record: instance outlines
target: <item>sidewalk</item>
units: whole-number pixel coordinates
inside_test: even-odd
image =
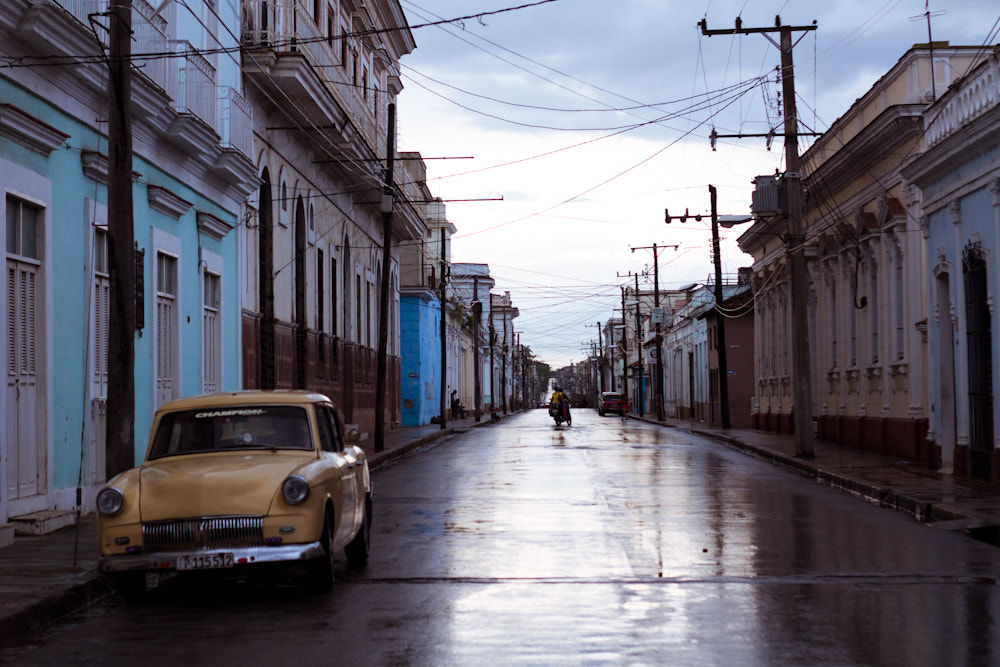
[[[697,421],[666,419],[662,422],[645,415],[643,421],[683,430],[717,440],[761,458],[795,470],[831,487],[843,490],[877,505],[906,513],[916,520],[944,529],[958,531],[978,539],[1000,546],[1000,485],[979,480],[938,473],[919,464],[896,457],[848,447],[824,441],[815,441],[814,458],[806,459],[795,457],[795,436],[748,429],[724,429]],[[629,413],[630,418],[639,419],[639,414]]]
[[[817,441],[813,460],[795,458],[793,436],[741,429],[724,430],[694,421],[668,420],[660,422],[647,418],[643,420],[709,437],[779,465],[787,466],[830,486],[847,491],[880,506],[898,510],[941,529],[958,531],[1000,546],[1000,486],[979,481],[938,474],[901,459]],[[17,537],[13,545],[0,549],[0,637],[8,637],[44,626],[112,592],[107,581],[96,574],[96,517],[92,514],[83,517],[78,525],[39,537]],[[374,470],[405,454],[455,432],[492,423],[486,414],[478,424],[471,417],[449,422],[445,430],[436,425],[387,430],[383,451],[376,453],[370,440],[360,442]]]
[[[11,637],[48,624],[111,593],[110,582],[97,574],[96,515],[92,513],[81,518],[78,524],[44,536],[17,536],[12,545],[0,549],[0,638]],[[422,447],[448,435],[477,426],[485,426],[492,423],[488,413],[477,424],[471,416],[465,419],[449,420],[445,429],[436,424],[426,426],[386,430],[383,451],[375,453],[373,440],[364,440],[358,443],[368,456],[370,468],[375,470],[415,449]]]

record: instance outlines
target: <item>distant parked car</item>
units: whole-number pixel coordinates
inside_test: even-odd
[[[626,403],[621,394],[617,392],[602,392],[601,399],[598,409],[599,415],[603,416],[607,413],[613,413],[621,415],[625,415]]]
[[[99,557],[98,570],[110,576],[123,597],[137,597],[146,591],[147,573],[201,570],[251,573],[269,565],[304,567],[316,589],[332,589],[334,554],[343,548],[349,565],[360,566],[367,562],[372,511],[372,488],[366,455],[359,447],[346,443],[342,420],[327,396],[315,393],[278,391],[221,393],[165,403],[155,414],[145,462],[110,479],[97,496]]]

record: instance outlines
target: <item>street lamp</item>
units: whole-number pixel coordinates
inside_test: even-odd
[[[752,221],[752,217],[736,215],[717,215],[717,191],[714,185],[709,185],[711,205],[712,237],[712,245],[715,273],[715,283],[714,296],[716,309],[721,309],[723,300],[719,225],[730,229],[734,225]],[[728,392],[728,371],[727,367],[724,316],[720,310],[716,317],[717,327],[717,350],[719,366],[719,391],[721,424],[724,429],[730,428],[730,422]],[[665,209],[665,221],[668,225],[673,219],[678,219],[682,222],[686,221],[689,216],[687,209],[684,215],[673,218],[669,215],[669,211]],[[695,220],[701,220],[701,215],[694,215]]]

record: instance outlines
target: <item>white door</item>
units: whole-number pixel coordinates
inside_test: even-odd
[[[91,417],[90,446],[88,455],[90,483],[97,484],[106,480],[106,401],[108,386],[108,351],[109,329],[110,285],[107,263],[107,248],[106,233],[101,229],[95,230],[94,275],[92,300],[91,327],[93,333],[91,393]]]
[[[8,500],[15,500],[46,493],[45,446],[38,441],[37,378],[37,279],[38,263],[10,258],[8,254],[7,267],[8,333],[5,435],[8,448]]]
[[[178,343],[177,336],[176,311],[177,287],[176,258],[159,252],[157,259],[156,340],[156,389],[155,408],[176,398],[177,348]]]

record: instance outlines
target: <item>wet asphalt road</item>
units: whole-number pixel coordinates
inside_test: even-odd
[[[174,579],[139,605],[123,605],[115,597],[40,635],[4,644],[0,657],[21,664],[277,664],[410,665],[1000,665],[1000,549],[921,525],[715,443],[678,431],[576,410],[573,426],[556,428],[542,409],[448,439],[374,475],[376,503],[371,562],[363,572],[340,570],[334,593],[318,596],[288,582],[242,583]]]

